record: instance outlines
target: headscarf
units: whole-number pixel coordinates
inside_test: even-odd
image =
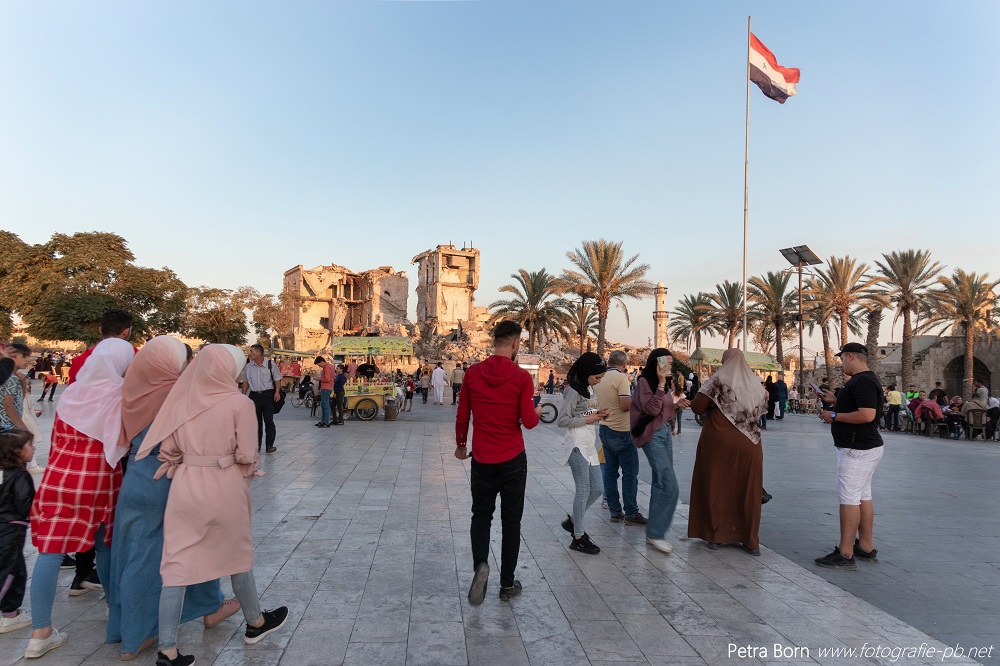
[[[122,432],[119,445],[127,448],[133,439],[145,428],[151,424],[187,363],[187,347],[182,341],[169,336],[157,336],[146,343],[136,355],[126,374],[122,388]]]
[[[651,351],[644,367],[640,374],[645,378],[651,390],[655,391],[659,383],[659,378],[657,372],[657,358],[670,355],[670,352],[664,348],[656,348]]]
[[[961,411],[962,407],[963,400],[960,395],[954,395],[950,400],[948,404],[949,409],[953,411],[957,412]]]
[[[603,359],[595,353],[591,352],[585,352],[576,360],[567,373],[567,379],[570,387],[580,395],[584,397],[589,397],[590,393],[590,385],[588,381],[589,377],[606,372],[607,367]]]
[[[122,423],[122,393],[123,377],[135,355],[135,349],[127,342],[118,338],[108,338],[100,342],[89,356],[77,375],[76,381],[64,390],[57,408],[57,414],[62,421],[87,436],[101,442],[109,465],[114,467],[127,451],[119,446]]]
[[[154,420],[141,446],[136,454],[136,459],[144,458],[154,448],[183,425],[204,412],[239,393],[236,382],[242,371],[244,357],[242,351],[232,345],[210,344],[201,350],[177,381]]]
[[[723,354],[722,365],[716,373],[704,383],[698,392],[706,394],[733,425],[755,445],[761,442],[759,421],[761,416],[767,409],[767,393],[762,387],[759,379],[750,369],[741,350],[732,347]]]

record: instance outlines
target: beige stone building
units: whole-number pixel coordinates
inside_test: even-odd
[[[466,323],[481,320],[486,308],[475,308],[474,295],[479,283],[480,269],[480,251],[472,247],[459,249],[450,244],[438,246],[415,256],[411,263],[418,264],[416,323],[422,335],[447,333],[458,326],[459,322]]]
[[[669,314],[667,310],[666,300],[668,291],[662,282],[658,282],[654,291],[655,297],[655,309],[653,314],[654,324],[654,339],[653,344],[655,348],[667,348],[669,345],[669,332],[668,328],[669,320]]]
[[[333,336],[357,333],[371,333],[401,335],[408,335],[407,306],[409,283],[405,271],[396,272],[388,265],[356,274],[343,266],[333,264],[306,269],[299,265],[284,272],[284,289],[298,301],[293,311],[291,338],[294,350],[306,352],[317,352],[328,348]]]

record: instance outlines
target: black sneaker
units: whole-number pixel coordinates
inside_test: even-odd
[[[612,523],[617,523],[622,522],[625,518],[625,514],[620,512],[611,514],[610,519]]]
[[[71,597],[86,595],[92,588],[83,584],[88,577],[88,576],[75,575],[73,580],[69,589],[68,594]]]
[[[323,422],[318,422],[314,425],[317,427],[324,428],[330,427],[330,424],[322,423]]]
[[[625,525],[644,525],[647,523],[647,519],[640,513],[642,512],[638,512],[633,516],[625,516]]]
[[[815,559],[815,563],[819,566],[827,568],[855,571],[859,570],[855,557],[846,558],[840,553],[839,548],[835,547],[832,553],[823,557]]]
[[[195,657],[191,655],[183,655],[178,651],[177,656],[173,659],[171,659],[162,652],[158,652],[157,655],[156,666],[192,666],[195,662]]]
[[[584,535],[578,539],[574,538],[569,548],[572,550],[586,554],[595,555],[600,553],[600,548],[593,543],[585,532]]]
[[[96,568],[95,568],[80,582],[83,588],[101,591],[103,587],[98,575]]]
[[[70,570],[76,568],[76,561],[74,557],[70,555],[66,554],[63,558],[62,562],[60,566],[60,570]]]
[[[873,549],[870,551],[866,551],[860,547],[859,540],[856,539],[854,547],[854,557],[858,560],[867,562],[876,563],[879,561],[877,557],[877,549]]]
[[[561,526],[564,530],[571,534],[573,533],[573,526],[574,524],[571,516],[567,515],[566,520],[562,521]]]
[[[468,592],[468,600],[471,605],[476,606],[481,605],[485,597],[485,592],[490,571],[488,563],[482,562],[476,567],[473,579]]]
[[[288,613],[288,608],[283,606],[271,611],[266,610],[261,613],[265,623],[258,627],[247,626],[244,637],[245,644],[254,644],[260,641],[267,635],[281,628],[287,619]]]
[[[502,601],[509,601],[522,593],[522,587],[521,582],[516,579],[511,587],[505,587],[501,586],[499,593],[499,599]]]

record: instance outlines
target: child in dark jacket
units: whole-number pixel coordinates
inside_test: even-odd
[[[16,428],[0,432],[0,612],[0,634],[31,625],[31,617],[21,609],[27,582],[27,571],[23,552],[29,521],[30,510],[35,491],[33,480],[25,467],[34,455],[33,434]]]

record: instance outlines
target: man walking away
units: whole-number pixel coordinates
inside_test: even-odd
[[[438,362],[431,374],[430,382],[434,392],[434,404],[439,405],[444,405],[443,398],[444,388],[446,381],[446,375],[441,362]]]
[[[609,416],[600,424],[599,433],[605,458],[603,483],[612,522],[625,521],[626,525],[637,525],[646,524],[646,519],[639,511],[637,499],[639,459],[638,450],[631,439],[629,410],[631,403],[630,381],[624,371],[627,358],[625,352],[616,350],[610,353],[607,371],[595,389],[599,410],[608,410]],[[619,500],[618,484],[619,468],[621,469],[622,493]]]
[[[846,343],[837,355],[841,357],[843,372],[850,377],[835,398],[829,390],[825,392],[824,401],[835,402],[835,409],[821,413],[822,421],[832,424],[831,431],[837,451],[837,480],[840,509],[840,542],[831,554],[815,559],[816,565],[836,569],[857,570],[857,559],[877,563],[877,552],[873,545],[873,525],[874,515],[871,486],[872,477],[884,451],[883,442],[878,425],[882,415],[882,389],[878,377],[868,369],[867,347],[859,343]]]
[[[244,368],[243,377],[243,391],[254,401],[258,426],[258,451],[260,448],[262,435],[266,437],[266,453],[273,453],[277,451],[275,446],[276,430],[274,423],[274,403],[280,399],[280,372],[270,359],[264,359],[263,346],[256,344],[250,347],[250,358]]]
[[[463,380],[466,370],[466,364],[462,363],[461,365],[457,365],[452,372],[450,379],[453,392],[453,406],[457,404],[458,396],[460,392]]]
[[[464,379],[465,388],[460,394],[456,419],[456,458],[461,460],[472,455],[471,474],[472,516],[470,529],[474,574],[468,594],[469,603],[477,607],[484,601],[489,571],[490,530],[498,494],[501,501],[502,542],[499,599],[508,600],[521,593],[521,583],[514,578],[520,544],[520,526],[523,509],[527,470],[526,458],[521,425],[530,430],[538,425],[541,409],[533,406],[533,381],[530,374],[515,364],[522,328],[517,322],[503,321],[498,323],[493,332],[493,355],[469,368]],[[470,417],[475,426],[471,453],[467,446]]]
[[[890,384],[886,395],[888,404],[888,412],[885,417],[885,429],[895,432],[900,432],[899,417],[902,405],[902,395],[896,388],[896,384]]]

